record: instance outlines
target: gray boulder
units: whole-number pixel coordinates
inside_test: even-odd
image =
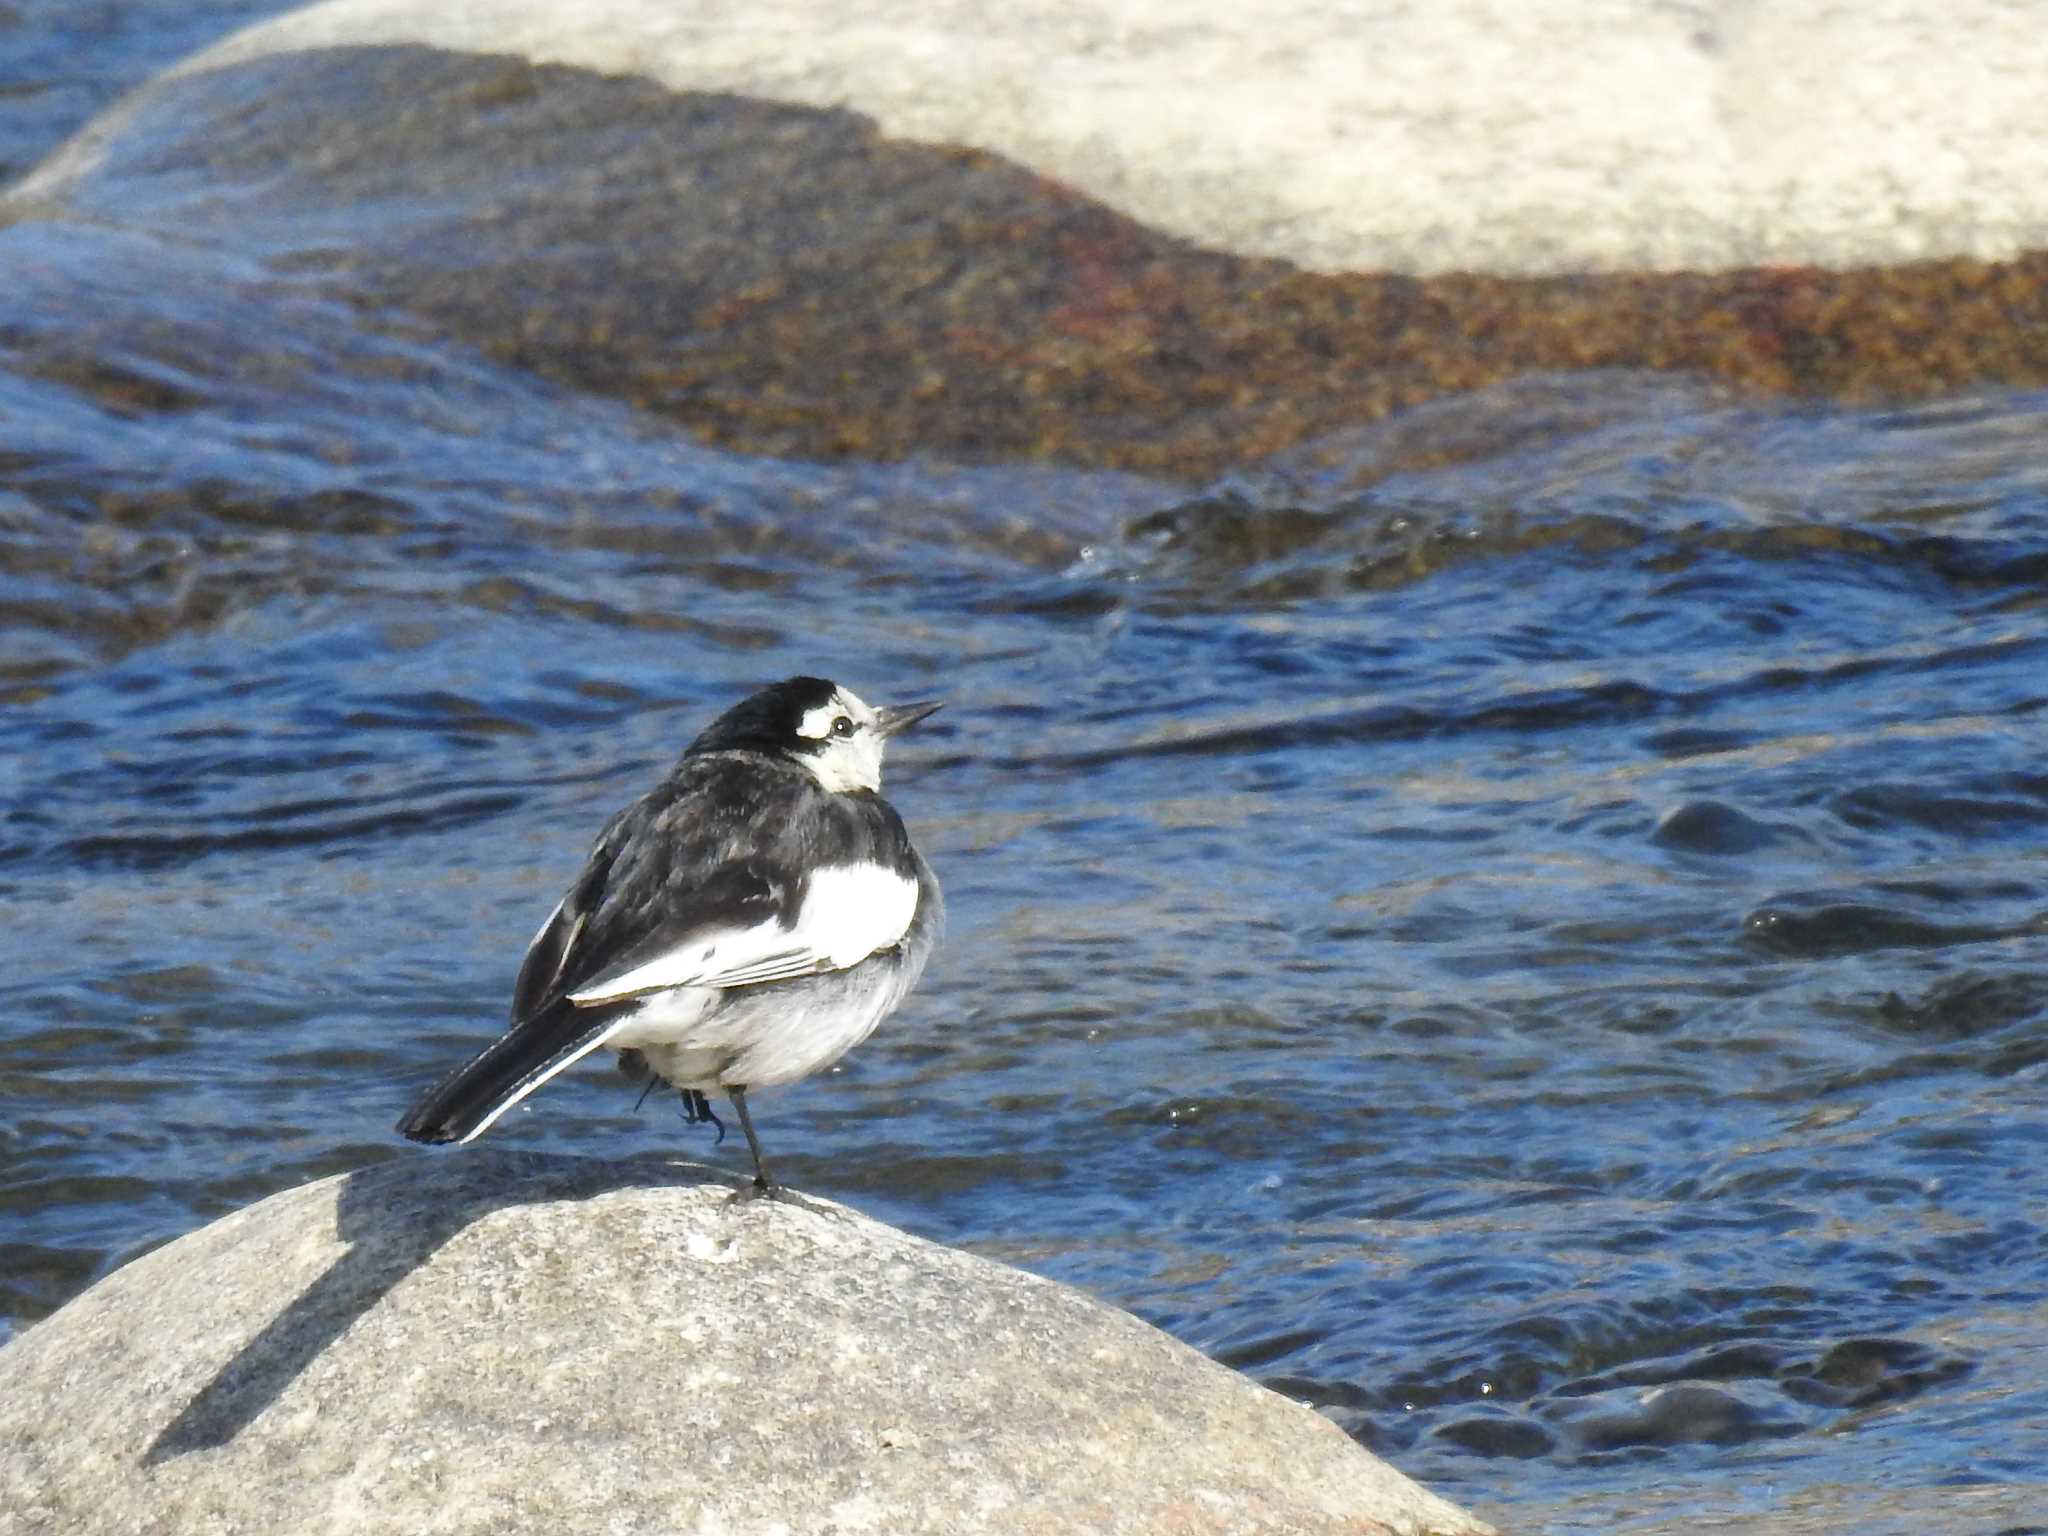
[[[1316,1414],[1254,1384],[1136,1320],[1057,1284],[915,1238],[823,1201],[743,1200],[688,1168],[486,1152],[404,1158],[272,1197],[132,1262],[0,1351],[0,1532],[191,1531],[743,1533],[1202,1532],[1484,1532],[1488,1527],[1394,1472]]]
[[[2048,244],[2048,190],[2037,170],[2048,123],[2048,33],[2034,8],[2007,0],[1901,0],[1884,6],[1651,0],[1458,0],[1457,4],[1244,6],[1233,0],[1016,0],[1004,6],[925,0],[864,9],[856,23],[835,0],[753,0],[747,7],[679,6],[671,0],[463,0],[323,0],[253,26],[181,67],[198,71],[269,55],[378,44],[504,54],[657,80],[671,89],[862,113],[892,139],[983,147],[1183,240],[1323,271],[1578,273],[1816,263],[1850,267],[1962,255],[2001,261]],[[92,157],[90,134],[29,183],[38,194]]]

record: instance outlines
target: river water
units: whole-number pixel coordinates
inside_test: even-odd
[[[763,680],[823,671],[875,698],[949,701],[891,760],[889,789],[949,892],[950,937],[917,996],[839,1070],[757,1102],[778,1174],[917,1232],[1075,1283],[1325,1412],[1438,1492],[1530,1529],[1734,1517],[1832,1489],[2009,1489],[2048,1481],[2048,1394],[2039,1365],[2048,1282],[2048,773],[2039,754],[2048,689],[2048,396],[1992,392],[1891,411],[1740,401],[1690,381],[1624,374],[1543,377],[1440,403],[1197,487],[1062,469],[797,463],[710,450],[661,421],[310,299],[207,277],[217,251],[151,251],[151,282],[122,284],[123,230],[28,220],[0,234],[0,950],[0,1311],[22,1327],[137,1253],[274,1190],[390,1157],[428,1157],[389,1129],[412,1095],[498,1027],[522,947],[603,823],[715,712]],[[602,1069],[553,1084],[493,1130],[499,1142],[609,1157],[676,1152],[740,1172],[744,1160]],[[260,7],[130,7],[77,97],[0,126],[18,170],[111,89]],[[305,363],[248,380],[211,365],[231,338]],[[60,74],[24,44],[17,81]]]

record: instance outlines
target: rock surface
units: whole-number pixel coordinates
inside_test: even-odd
[[[399,1160],[272,1197],[131,1263],[0,1352],[0,1532],[169,1531],[883,1533],[1484,1532],[1488,1527],[1400,1476],[1317,1415],[1241,1378],[1132,1318],[1047,1281],[919,1240],[825,1202],[742,1201],[679,1167],[488,1152]]]
[[[414,0],[325,0],[251,30],[198,60],[199,68],[276,52],[385,42],[494,53],[652,79],[677,92],[716,92],[869,116],[889,138],[973,146],[1019,162],[1167,235],[1320,271],[1558,273],[1814,263],[1838,267],[1960,256],[1997,260],[2048,246],[2048,193],[2035,172],[2048,125],[2048,32],[2031,8],[1994,0],[1752,3],[1748,0],[1472,0],[1349,7],[1311,0],[1247,7],[1224,0],[1027,0],[994,9],[962,0],[922,0],[850,18],[830,0],[677,3],[673,0],[469,0],[423,7]]]

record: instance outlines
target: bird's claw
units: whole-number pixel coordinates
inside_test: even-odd
[[[685,1123],[692,1125],[708,1122],[717,1130],[715,1145],[721,1145],[726,1136],[726,1128],[723,1121],[712,1110],[709,1100],[701,1090],[685,1088],[680,1091]]]

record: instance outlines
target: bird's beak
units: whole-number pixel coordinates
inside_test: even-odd
[[[882,737],[888,738],[914,725],[942,707],[941,702],[921,702],[906,705],[884,706],[876,710],[877,723]]]

